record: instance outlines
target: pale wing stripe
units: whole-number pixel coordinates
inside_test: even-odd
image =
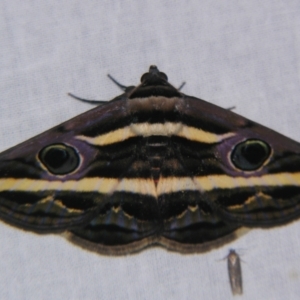
[[[9,190],[14,186],[14,191],[34,192],[43,191],[50,191],[54,190],[65,191],[91,192],[95,192],[108,193],[113,190],[118,183],[119,183],[119,179],[103,178],[85,178],[80,180],[58,181],[53,181],[30,179],[26,178],[22,179],[6,178],[8,179],[0,179],[0,191],[5,191]],[[98,191],[90,187],[96,187],[96,183],[99,187]],[[20,184],[16,185],[17,181]],[[33,184],[38,183],[39,184]]]
[[[153,180],[151,179],[141,179],[137,178],[135,179],[122,179],[116,189],[116,191],[122,191],[135,193],[139,194],[148,195],[155,197],[157,197],[157,194],[155,185]]]
[[[170,177],[168,178],[161,178],[158,183],[157,188],[157,194],[159,195],[166,194],[179,191],[190,190],[198,190],[198,188],[194,181],[192,177]]]
[[[200,142],[209,144],[216,143],[217,143],[229,138],[235,136],[235,133],[229,132],[231,133],[221,134],[219,135],[211,132],[205,131],[204,130],[192,127],[185,126],[183,125],[181,131],[176,135],[193,141]]]
[[[300,173],[280,173],[276,174],[269,174],[257,177],[247,177],[249,178],[241,177],[231,177],[227,175],[215,175],[204,177],[195,177],[194,179],[198,184],[202,190],[207,191],[213,190],[215,186],[216,189],[231,189],[241,187],[241,188],[245,187],[262,186],[279,186],[277,185],[286,186],[300,186]],[[211,184],[213,180],[214,185]]]
[[[85,178],[80,180],[58,181],[53,181],[30,179],[18,179],[12,178],[0,179],[0,191],[15,191],[32,192],[58,190],[59,191],[94,192],[98,192],[102,194],[108,194],[115,191],[123,191],[156,197],[160,195],[175,192],[186,191],[188,190],[193,191],[197,190],[201,192],[210,191],[216,189],[228,189],[258,186],[300,186],[300,173],[280,173],[276,174],[270,174],[258,177],[231,177],[227,175],[217,175],[198,177],[175,177],[161,178],[156,188],[153,179],[131,178],[124,178],[120,180],[112,178]]]
[[[178,133],[182,130],[183,124],[179,122],[177,123],[165,122],[167,123],[152,123],[154,124],[148,123],[131,124],[130,127],[136,136],[143,136],[145,137],[154,135],[155,136],[159,135],[162,136],[167,136],[178,135]]]
[[[292,182],[292,185],[297,185],[297,178],[294,177],[292,173],[286,173],[286,181],[288,182]]]
[[[146,123],[132,124],[128,126],[94,137],[90,137],[81,135],[76,137],[77,139],[85,141],[92,145],[103,146],[123,141],[132,137],[139,136],[147,137],[148,136],[177,136],[185,138],[189,140],[210,144],[217,143],[222,141],[235,135],[235,133],[217,134],[192,127],[184,125],[181,123],[175,123],[168,122],[164,123],[153,123],[155,124]]]
[[[238,186],[243,186],[244,182],[243,177],[236,177],[235,176],[234,181],[235,186],[240,187]]]
[[[127,127],[121,128],[111,132],[109,132],[105,134],[94,137],[90,137],[82,135],[76,137],[77,139],[85,141],[90,144],[94,145],[103,146],[123,141],[132,137],[137,136],[134,132],[131,131],[129,126]]]
[[[157,194],[160,195],[169,193],[174,192],[178,192],[186,190],[197,190],[201,192],[210,191],[216,189],[229,189],[249,187],[262,186],[300,186],[300,173],[279,173],[277,174],[270,174],[258,177],[232,177],[225,175],[214,175],[210,176],[189,178],[189,177],[178,178],[178,177],[161,178],[158,184],[157,189]]]
[[[85,178],[80,180],[58,181],[53,181],[30,179],[26,178],[22,179],[16,179],[12,178],[0,179],[0,192],[6,191],[15,192],[28,192],[51,191],[55,190],[60,191],[92,192],[98,192],[102,194],[108,194],[115,191],[129,192],[153,196],[157,197],[155,185],[153,179],[127,179],[125,178],[121,180],[112,178],[99,178]]]

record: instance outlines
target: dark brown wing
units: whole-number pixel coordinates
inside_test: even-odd
[[[207,244],[223,238],[242,226],[274,226],[297,219],[300,213],[300,144],[234,113],[198,99],[182,94],[168,83],[166,75],[153,66],[142,78],[142,84],[109,102],[81,115],[0,154],[0,217],[9,223],[38,232],[51,232],[69,230],[81,240],[85,240],[92,245],[100,244],[105,253],[122,253],[137,250],[150,244],[157,243],[178,251],[201,250]]]

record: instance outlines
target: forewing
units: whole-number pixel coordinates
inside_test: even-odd
[[[202,197],[213,210],[226,222],[249,226],[274,226],[291,221],[299,217],[300,213],[300,144],[276,132],[242,117],[230,111],[222,109],[211,104],[191,97],[187,97],[188,107],[183,116],[188,123],[203,129],[203,140],[208,136],[215,135],[215,142],[197,143],[194,137],[186,143],[181,142],[179,148],[183,157],[189,156],[189,159],[184,159],[185,167],[191,171],[194,175],[193,179],[202,193]]]
[[[115,126],[114,122],[123,114],[121,100],[119,105],[108,105],[96,108],[33,138],[4,152],[0,156],[0,216],[7,222],[21,227],[39,232],[51,232],[74,228],[87,224],[102,209],[101,205],[118,186],[122,170],[127,168],[131,161],[131,155],[115,157],[85,142],[81,137],[95,131],[108,131],[110,126]],[[116,177],[110,178],[114,172]],[[99,172],[94,172],[98,167]]]

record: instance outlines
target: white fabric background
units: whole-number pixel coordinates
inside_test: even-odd
[[[0,151],[4,150],[91,108],[68,97],[66,92],[72,92],[85,98],[109,100],[122,92],[105,76],[108,72],[125,85],[135,85],[152,63],[168,74],[170,82],[177,86],[183,81],[188,81],[183,92],[212,102],[226,108],[236,105],[236,112],[276,130],[300,142],[299,118],[300,104],[300,0],[262,0],[143,1],[125,0],[121,1],[71,0],[60,1],[16,0],[1,0],[0,5],[0,85],[1,89],[0,112]],[[227,271],[226,261],[218,261],[227,255],[231,247],[242,253],[243,264],[244,294],[240,299],[300,299],[300,221],[270,230],[253,230],[239,239],[216,250],[200,255],[183,255],[155,247],[135,255],[119,257],[101,256],[76,247],[59,236],[53,235],[42,236],[25,232],[0,222],[0,299],[230,299],[231,295]]]

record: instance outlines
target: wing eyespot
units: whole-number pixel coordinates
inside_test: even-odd
[[[80,158],[78,153],[76,149],[70,146],[63,144],[53,144],[45,147],[41,150],[39,154],[39,158],[42,163],[47,169],[50,172],[57,175],[64,175],[72,172],[79,166]]]
[[[250,139],[237,144],[234,148],[231,154],[231,160],[235,167],[242,170],[247,171],[251,171],[256,170],[261,167],[264,163],[269,157],[271,153],[271,147],[265,142],[261,140],[254,139]]]

